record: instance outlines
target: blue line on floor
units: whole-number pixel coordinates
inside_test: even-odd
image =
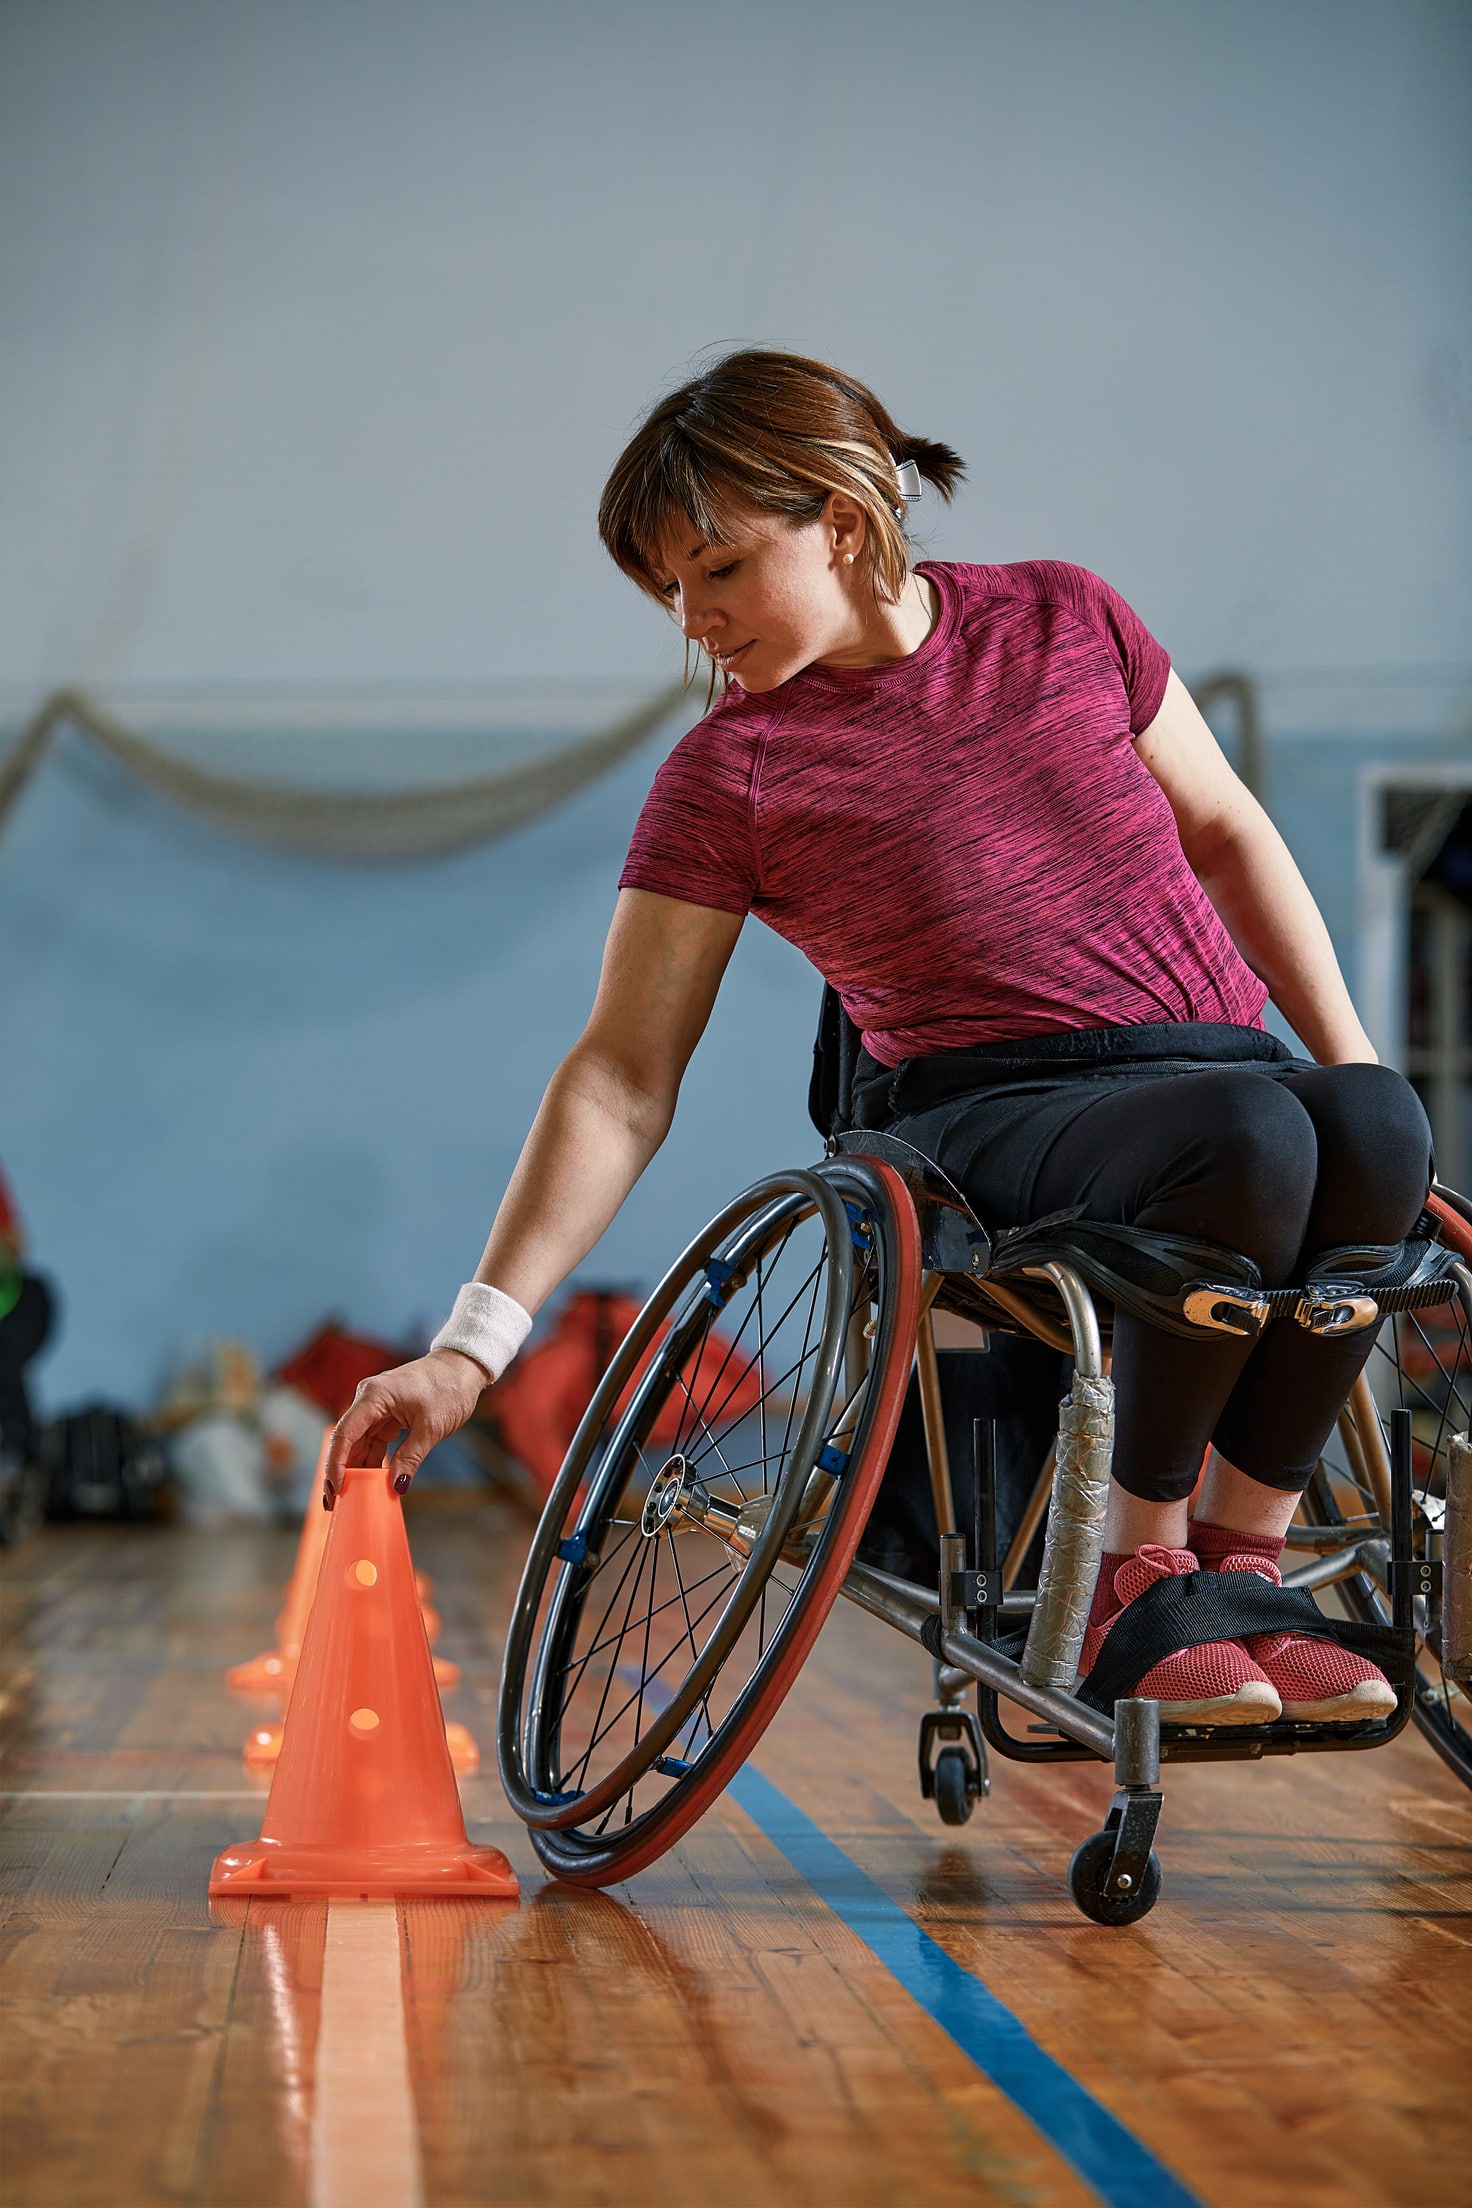
[[[971,2060],[1029,2120],[1111,2208],[1201,2208],[1198,2199],[1145,2146],[1033,2039],[1022,2023],[975,1976],[960,1965],[767,1778],[748,1764],[729,1785],[730,1794],[822,1899],[864,1943]]]

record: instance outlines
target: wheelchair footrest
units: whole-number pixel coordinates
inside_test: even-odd
[[[1405,1629],[1350,1623],[1326,1617],[1306,1591],[1276,1587],[1250,1573],[1193,1573],[1161,1579],[1145,1589],[1113,1620],[1092,1670],[1076,1689],[1077,1700],[1105,1715],[1111,1713],[1115,1702],[1130,1695],[1154,1665],[1182,1649],[1259,1632],[1289,1632],[1338,1641],[1379,1665],[1400,1691],[1407,1685],[1414,1658],[1414,1635]]]

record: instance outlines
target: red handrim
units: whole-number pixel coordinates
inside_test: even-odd
[[[667,1821],[662,1820],[645,1842],[619,1855],[613,1863],[583,1867],[554,1866],[558,1878],[596,1888],[624,1881],[657,1860],[691,1828],[747,1759],[784,1702],[834,1603],[857,1548],[888,1459],[907,1392],[919,1319],[922,1264],[919,1225],[913,1201],[901,1176],[883,1160],[854,1158],[882,1184],[893,1213],[895,1240],[894,1290],[895,1294],[894,1347],[872,1417],[861,1461],[848,1472],[859,1501],[850,1506],[839,1534],[803,1592],[802,1609],[770,1675],[739,1726],[734,1728]],[[541,1835],[532,1831],[535,1848]]]
[[[1448,1247],[1453,1249],[1465,1262],[1472,1263],[1472,1226],[1458,1211],[1432,1191],[1427,1198],[1426,1208],[1437,1220],[1441,1240]]]

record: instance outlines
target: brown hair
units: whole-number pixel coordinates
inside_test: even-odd
[[[830,493],[844,492],[863,508],[868,521],[863,556],[877,592],[892,602],[899,598],[910,568],[898,467],[909,461],[949,501],[966,468],[951,447],[904,434],[868,387],[822,362],[779,352],[746,349],[727,356],[658,403],[620,456],[606,484],[599,510],[599,535],[613,559],[640,587],[663,602],[654,564],[672,524],[686,518],[714,543],[740,509],[784,514],[795,522],[817,519]]]

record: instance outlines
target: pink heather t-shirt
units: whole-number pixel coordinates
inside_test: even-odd
[[[891,1067],[903,1058],[1069,1029],[1200,1021],[1259,1026],[1267,990],[1241,959],[1183,855],[1169,804],[1132,744],[1161,708],[1169,657],[1113,588],[1080,567],[1044,561],[994,566],[923,563],[941,601],[935,629],[912,656],[864,670],[809,668],[771,692],[750,696],[737,687],[677,745],[658,773],[636,826],[620,885],[759,918],[800,949],[837,990],[873,1058]]]

